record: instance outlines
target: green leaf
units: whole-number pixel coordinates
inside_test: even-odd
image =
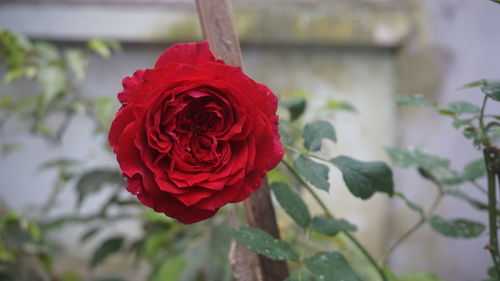
[[[78,49],[68,49],[64,51],[64,55],[68,66],[73,72],[75,75],[77,79],[83,79],[85,75],[85,70],[88,64],[88,59],[84,52],[82,50]]]
[[[473,207],[479,210],[488,210],[488,206],[487,203],[483,202],[480,201],[461,191],[457,189],[450,189],[452,190],[447,190],[446,193],[452,196],[463,200],[470,204]],[[500,214],[500,210],[496,212]]]
[[[274,260],[297,260],[298,258],[296,254],[293,251],[289,244],[281,240],[276,239],[266,232],[260,229],[251,227],[241,227],[237,229],[232,231],[232,236],[236,241],[250,250]]]
[[[51,65],[46,67],[40,68],[37,74],[37,79],[41,85],[43,90],[44,96],[44,104],[50,103],[57,95],[65,90],[66,86],[67,78],[65,73],[63,69],[58,66]]]
[[[113,237],[106,240],[100,245],[94,253],[91,259],[91,260],[90,264],[92,268],[101,263],[108,257],[113,254],[114,254],[120,250],[124,241],[124,238],[120,236],[116,236],[118,237]]]
[[[494,83],[489,83],[481,88],[481,91],[485,94],[490,98],[496,101],[500,101],[500,82],[496,82]]]
[[[58,158],[53,160],[45,162],[40,165],[39,170],[41,171],[54,168],[60,169],[64,169],[77,164],[78,163],[77,161],[73,159],[63,158]]]
[[[427,169],[418,167],[417,171],[418,171],[420,176],[434,183],[439,186],[441,182],[433,173],[433,172]]]
[[[276,168],[266,173],[267,181],[271,184],[275,182],[281,182],[285,183],[289,185],[291,184],[291,181],[289,175],[283,172],[277,168]]]
[[[484,225],[480,223],[464,219],[446,220],[438,216],[433,216],[430,221],[431,227],[436,231],[446,236],[454,238],[472,238],[477,237],[482,234],[485,229]]]
[[[97,39],[90,39],[87,44],[90,50],[94,51],[96,53],[102,57],[106,58],[110,57],[111,53],[111,50],[104,40]]]
[[[299,195],[294,192],[288,185],[282,182],[276,182],[271,185],[272,191],[280,205],[285,211],[297,224],[303,228],[307,228],[311,221],[311,217],[307,206]]]
[[[37,42],[35,43],[34,44],[35,52],[36,52],[38,56],[44,59],[48,62],[53,62],[59,60],[60,56],[59,50],[53,44],[45,42]]]
[[[453,127],[458,129],[459,128],[465,126],[471,126],[474,119],[454,119],[452,123]]]
[[[447,168],[449,167],[449,160],[431,155],[419,149],[415,148],[410,148],[406,149],[402,148],[388,147],[386,150],[393,163],[398,166],[403,168],[407,168],[411,167],[420,168],[431,170]]]
[[[290,121],[293,121],[301,117],[304,112],[306,108],[306,104],[307,104],[306,100],[302,98],[295,98],[284,102],[283,104],[288,110],[290,114]]]
[[[114,113],[116,112],[114,105],[113,100],[109,98],[98,98],[94,100],[95,113],[98,129],[99,130],[107,132],[114,117]]]
[[[120,172],[115,170],[105,169],[97,169],[86,172],[82,175],[78,181],[76,185],[76,189],[78,193],[78,199],[77,203],[79,207],[86,196],[93,193],[98,192],[102,188],[107,185],[111,185],[124,186],[125,182]]]
[[[84,243],[93,237],[100,231],[100,227],[94,227],[92,228],[91,228],[82,234],[80,238],[80,243]]]
[[[356,111],[356,109],[352,104],[345,102],[340,101],[330,98],[328,98],[327,101],[327,108],[333,110],[342,110],[354,112]]]
[[[62,280],[60,281],[83,281],[79,275],[74,271],[70,271],[66,272],[62,275]]]
[[[394,186],[392,172],[387,164],[379,161],[369,162],[364,162],[356,160],[346,156],[341,156],[331,159],[331,161],[342,173],[344,181],[350,191],[353,195],[362,199],[369,199],[376,191],[388,193],[391,197],[394,192]]]
[[[485,163],[483,157],[468,163],[465,167],[462,175],[462,179],[466,181],[470,181],[475,180],[484,176],[486,172],[486,170]]]
[[[314,274],[306,268],[306,267],[303,263],[294,268],[294,271],[291,272],[289,276],[285,281],[302,281],[317,280],[315,279],[314,278]]]
[[[328,166],[320,163],[318,163],[303,155],[300,155],[297,159],[295,163],[298,173],[314,186],[320,189],[324,190],[328,192],[329,191],[330,185],[328,180],[329,176],[329,170]]]
[[[488,134],[492,137],[496,137],[500,136],[500,126],[496,127],[493,127],[488,130]]]
[[[487,272],[489,279],[487,280],[483,280],[486,281],[500,281],[500,277],[497,274],[497,272],[494,266],[487,268]],[[499,3],[500,5],[500,2]]]
[[[422,207],[408,199],[405,195],[399,192],[395,192],[394,195],[398,197],[403,199],[408,207],[409,208],[412,210],[416,211],[421,214],[423,215],[424,213],[424,211]]]
[[[17,68],[9,69],[8,69],[4,77],[4,82],[5,84],[9,84],[21,77],[26,73],[26,69],[22,67]]]
[[[208,241],[208,252],[205,259],[210,261],[209,266],[206,266],[206,273],[209,280],[226,281],[232,281],[232,273],[229,261],[228,254],[230,250],[231,238],[231,228],[228,222],[217,224],[212,226],[211,235]],[[188,281],[195,280],[193,278],[185,280]],[[191,263],[192,259],[188,259]]]
[[[317,280],[326,281],[363,281],[351,267],[343,255],[337,252],[321,252],[317,254],[307,258],[305,262],[306,267],[314,274]]]
[[[161,251],[162,247],[163,249],[168,238],[168,233],[164,231],[160,231],[162,232],[154,233],[150,234],[147,236],[142,248],[142,253],[145,258],[151,262],[153,262],[157,259],[157,255],[159,251]]]
[[[466,114],[476,114],[480,113],[480,108],[477,106],[468,102],[462,101],[456,101],[447,105],[443,110],[447,112],[450,112],[457,115]]]
[[[329,217],[323,216],[317,216],[313,218],[311,228],[312,230],[319,233],[330,236],[334,236],[343,231],[356,231],[357,227],[349,222],[343,219],[337,219]]]
[[[400,281],[442,281],[442,279],[435,275],[430,273],[417,272],[415,273],[408,273],[401,275],[399,275],[397,280]]]
[[[335,130],[333,126],[329,122],[325,121],[314,121],[316,122],[306,124],[306,125],[302,133],[302,137],[304,140],[304,145],[308,150],[313,151],[319,151],[321,148],[321,143],[322,139],[329,139],[335,142],[337,141]]]
[[[159,266],[155,271],[153,275],[148,281],[176,281],[186,265],[186,258],[181,255],[173,255],[175,256],[170,256],[163,260]]]
[[[477,80],[466,84],[460,88],[458,89],[464,89],[476,87],[480,86],[484,86],[488,84],[488,81],[484,79],[480,79],[482,80]]]
[[[396,98],[396,102],[398,106],[428,106],[433,105],[433,103],[424,98],[422,95],[413,95],[409,96],[397,96]]]
[[[14,152],[22,150],[21,149],[21,144],[12,142],[6,142],[8,143],[1,144],[0,147],[0,156],[4,156]]]
[[[284,125],[283,122],[280,121],[279,127],[279,131],[281,136],[281,141],[285,143],[291,144],[294,141],[292,136],[291,135],[287,130]]]

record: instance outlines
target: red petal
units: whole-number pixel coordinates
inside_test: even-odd
[[[207,62],[216,62],[223,63],[222,60],[218,60],[209,49],[208,41],[203,41],[196,43],[184,43],[176,44],[167,49],[158,59],[155,65],[155,68],[167,66],[169,64],[176,63],[185,64],[196,65]]]

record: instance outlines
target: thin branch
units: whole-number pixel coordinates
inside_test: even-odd
[[[313,187],[302,178],[291,164],[285,160],[282,161],[288,169],[299,181],[307,190],[311,194],[315,200],[319,205],[323,211],[325,216],[334,218],[335,217],[318,195],[316,193]],[[376,270],[380,276],[382,280],[387,281],[388,280],[384,272],[379,266],[373,257],[361,243],[357,239],[357,238],[347,231],[342,231],[351,242],[357,247]],[[320,157],[316,157],[323,161],[329,162],[330,161]],[[314,154],[309,154],[307,155],[311,156]]]

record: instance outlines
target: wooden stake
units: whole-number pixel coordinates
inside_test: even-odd
[[[206,40],[208,40],[211,51],[219,58],[223,59],[227,64],[235,66],[242,66],[241,52],[239,43],[232,19],[229,0],[197,0],[196,2],[204,36]],[[234,274],[238,281],[282,281],[289,276],[287,265],[285,261],[274,261],[249,251],[238,244],[231,246],[231,261]],[[259,190],[251,195],[245,202],[245,209],[247,218],[247,222],[250,226],[262,229],[269,233],[276,238],[280,237],[275,214],[271,199],[269,187],[267,183],[263,183]]]

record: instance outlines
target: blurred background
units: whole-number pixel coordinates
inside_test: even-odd
[[[469,0],[234,0],[234,18],[242,47],[245,72],[257,81],[266,84],[283,100],[299,97],[308,97],[308,110],[303,120],[328,119],[336,127],[339,143],[328,143],[325,154],[333,156],[342,153],[364,160],[388,160],[386,146],[419,147],[452,161],[451,167],[461,171],[465,164],[482,156],[451,125],[451,120],[439,115],[431,108],[397,108],[395,96],[419,94],[442,105],[458,99],[480,104],[483,96],[476,90],[457,90],[464,84],[482,78],[496,78],[500,72],[500,39],[497,28],[500,24],[500,6],[489,1]],[[204,227],[189,226],[190,234],[186,234],[173,222],[150,213],[143,214],[127,205],[132,198],[126,194],[116,195],[113,189],[96,190],[88,200],[79,200],[83,195],[73,188],[53,187],[83,183],[75,176],[87,171],[108,171],[116,169],[115,159],[106,146],[106,127],[118,106],[115,96],[121,89],[121,79],[139,69],[150,68],[164,49],[177,42],[201,41],[201,32],[193,0],[0,0],[0,29],[11,31],[36,41],[50,42],[60,49],[91,48],[91,52],[79,61],[87,67],[84,76],[71,78],[72,84],[85,97],[71,105],[73,115],[56,142],[41,134],[35,136],[14,121],[7,121],[0,137],[0,144],[16,144],[16,150],[0,156],[0,197],[5,209],[40,216],[39,206],[57,193],[45,218],[58,218],[74,211],[76,203],[83,201],[78,216],[94,214],[115,195],[110,217],[130,209],[131,217],[125,220],[100,221],[89,227],[84,220],[56,230],[50,234],[67,249],[56,251],[53,267],[67,281],[108,276],[106,280],[157,280],[147,266],[131,267],[129,257],[114,256],[98,266],[89,268],[88,260],[100,242],[119,233],[122,238],[109,241],[107,250],[129,243],[133,251],[133,241],[161,245],[183,245],[194,239],[215,239],[227,234],[227,225],[217,218],[209,223],[215,234],[210,238],[199,238]],[[420,271],[436,273],[444,280],[462,281],[483,280],[491,263],[488,252],[482,249],[487,242],[486,235],[470,240],[456,240],[436,235],[429,227],[425,227],[394,253],[389,262],[397,273]],[[404,202],[378,195],[367,203],[352,197],[341,183],[339,172],[333,170],[330,176],[334,185],[329,194],[321,193],[333,211],[357,224],[360,238],[376,256],[419,218],[414,213],[403,208]],[[421,179],[415,171],[395,169],[396,188],[427,208],[435,191],[429,183]],[[486,215],[457,199],[445,199],[439,210],[444,217],[465,217],[486,223]],[[230,280],[224,265],[214,273],[199,264],[197,276],[182,275],[179,280]],[[38,92],[36,83],[8,83],[3,82],[0,95]],[[162,254],[151,250],[143,262],[159,271],[185,266],[186,260],[180,259],[158,265],[155,257]],[[326,110],[325,106],[339,101],[350,105],[357,110]],[[49,127],[65,123],[64,115],[45,119]],[[104,184],[116,184],[115,174],[100,173]],[[156,242],[144,233],[155,233],[159,232]],[[52,159],[57,161],[45,169],[39,168]],[[81,235],[89,234],[89,240],[81,245]],[[211,249],[191,247],[197,251],[206,251],[209,258]],[[498,112],[500,108],[491,106],[489,110]],[[165,232],[172,236],[164,242]],[[287,226],[284,217],[279,225]],[[61,162],[62,158],[78,162]],[[0,68],[5,76],[7,68]]]

